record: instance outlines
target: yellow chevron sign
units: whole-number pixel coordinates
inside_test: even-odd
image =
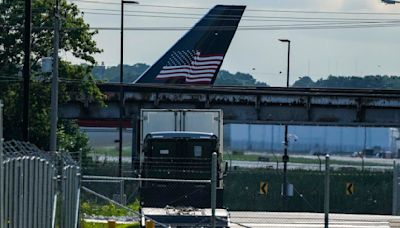
[[[354,193],[354,187],[353,183],[346,183],[346,195],[353,195]]]
[[[267,181],[265,182],[260,182],[260,194],[267,195],[268,191],[268,183]]]

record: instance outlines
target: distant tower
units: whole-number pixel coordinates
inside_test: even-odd
[[[104,62],[105,61],[102,61],[100,66],[98,66],[98,73],[101,79],[104,79],[106,68]]]

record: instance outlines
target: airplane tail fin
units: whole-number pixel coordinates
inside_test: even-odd
[[[152,66],[139,77],[134,83],[151,83],[188,84],[212,84],[215,80],[224,59],[226,53],[245,9],[245,6],[232,6],[218,5],[213,8],[189,31],[179,40]]]

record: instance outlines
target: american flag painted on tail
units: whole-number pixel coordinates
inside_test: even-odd
[[[155,79],[164,79],[181,78],[185,78],[185,83],[211,83],[214,76],[216,72],[222,63],[224,56],[223,54],[202,55],[200,51],[196,50],[186,50],[184,51],[173,51],[165,66],[163,66],[161,70]]]
[[[221,66],[231,42],[233,38],[246,6],[228,5],[216,5],[170,48],[149,68],[132,83],[183,84],[213,84],[217,78],[217,74]]]

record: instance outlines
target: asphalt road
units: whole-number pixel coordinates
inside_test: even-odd
[[[230,212],[232,227],[254,227],[277,228],[320,228],[324,227],[324,214],[320,213],[289,213],[267,212],[238,212],[232,211]],[[369,215],[339,214],[329,214],[329,228],[336,228],[389,228],[400,227],[400,216],[391,216]]]
[[[233,170],[235,167],[246,168],[259,168],[282,169],[283,167],[283,163],[257,161],[253,161],[227,160],[228,164]],[[394,164],[392,159],[378,159],[365,159],[366,164],[369,163],[376,163],[376,165],[365,165],[364,168],[370,170],[375,170],[379,171],[386,170],[390,170],[394,168],[388,164]],[[298,163],[288,162],[288,169],[292,170],[296,169],[315,170],[325,170],[325,165],[323,160],[321,166],[318,164],[302,163]],[[335,170],[344,169],[362,169],[361,164],[354,165],[336,164],[330,164],[331,168]],[[118,162],[118,156],[108,156],[100,155],[98,156],[93,156],[93,159],[100,162],[108,161],[109,162]],[[331,158],[339,161],[347,161],[354,162],[356,158],[346,157],[335,157]],[[131,163],[131,157],[123,157],[122,160],[125,163]]]
[[[274,162],[249,161],[242,161],[234,160],[232,161],[228,161],[228,163],[231,167],[252,168],[275,168],[282,169],[283,167],[283,163],[281,162],[278,163]],[[288,162],[288,164],[287,168],[290,169],[294,169],[317,170],[323,170],[325,169],[325,165],[323,162],[321,165],[317,164],[300,163],[296,163]],[[346,165],[332,164],[329,166],[335,170],[347,168],[348,169],[362,169],[361,165]],[[392,166],[384,165],[365,166],[364,168],[370,170],[385,170],[392,169]]]

